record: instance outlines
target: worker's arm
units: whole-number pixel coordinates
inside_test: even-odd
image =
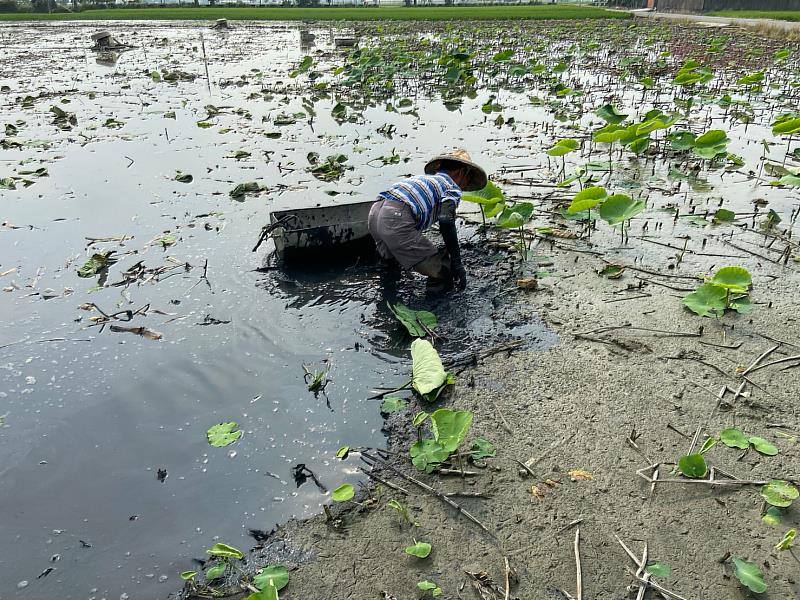
[[[462,291],[466,286],[466,273],[463,267],[461,259],[460,249],[457,236],[455,220],[456,214],[456,203],[452,200],[445,200],[442,205],[438,221],[441,234],[451,261],[451,265],[455,286]]]

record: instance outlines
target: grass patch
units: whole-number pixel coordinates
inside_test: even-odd
[[[362,21],[397,20],[488,20],[629,18],[631,14],[590,7],[570,6],[498,6],[446,7],[331,8],[298,8],[202,7],[130,8],[90,10],[76,13],[0,13],[0,21],[116,20],[210,20],[225,18],[230,20],[279,21],[304,20],[328,21],[335,20]]]
[[[800,21],[800,10],[796,11],[769,11],[747,10],[729,10],[727,11],[720,11],[708,13],[713,16],[732,17],[758,19],[768,19],[790,21]]]

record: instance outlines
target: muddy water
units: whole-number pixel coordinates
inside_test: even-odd
[[[46,166],[49,173],[2,195],[0,327],[0,536],[12,550],[0,555],[0,598],[164,598],[180,586],[179,572],[198,567],[191,561],[217,540],[245,549],[253,543],[247,530],[267,530],[287,519],[315,514],[330,497],[309,480],[298,487],[291,468],[304,463],[327,489],[360,477],[333,459],[339,445],[383,445],[378,402],[368,399],[376,386],[401,384],[408,375],[407,343],[383,304],[378,274],[371,265],[343,265],[292,272],[264,268],[266,251],[250,252],[270,209],[373,197],[390,179],[419,167],[415,147],[457,124],[438,108],[431,108],[429,125],[419,128],[408,119],[392,115],[404,139],[360,142],[370,129],[367,125],[338,125],[329,117],[279,128],[261,118],[299,110],[299,98],[247,99],[250,94],[277,83],[305,52],[298,28],[238,26],[228,34],[203,30],[212,90],[205,78],[199,26],[113,25],[121,40],[135,46],[111,63],[86,49],[94,26],[2,27],[0,33],[3,125],[14,122],[24,147],[0,150],[0,177]],[[504,290],[490,280],[473,283],[466,310],[447,299],[425,300],[418,282],[400,288],[402,300],[440,313],[447,356],[522,334],[533,344],[548,345],[555,340],[536,319],[496,318]],[[327,154],[346,146],[356,168],[339,183],[321,183],[303,171],[307,151]],[[123,326],[143,326],[164,336],[158,341],[97,326],[89,302],[106,313],[147,308]],[[204,435],[209,425],[228,420],[240,423],[244,438],[227,448],[211,448]],[[101,277],[79,278],[76,271],[94,251],[114,250],[119,260]],[[329,371],[325,398],[308,392],[302,365]],[[395,147],[416,162],[379,169],[366,161]],[[268,191],[236,202],[227,194],[237,183],[257,179]],[[150,72],[178,69],[199,78],[173,84],[154,80]],[[123,272],[141,261],[148,269],[168,268],[124,285]],[[53,124],[53,104],[76,116],[78,124],[64,130]],[[332,49],[331,30],[318,30],[317,47]],[[478,273],[502,256],[470,258]],[[177,169],[194,177],[190,184],[173,181]],[[225,158],[239,149],[250,152],[248,159]],[[176,242],[165,247],[156,240],[171,235]],[[239,107],[250,111],[251,119],[232,113]],[[37,97],[28,108],[20,102],[27,95]],[[323,190],[342,192],[332,200]],[[281,130],[280,140],[264,136]]]

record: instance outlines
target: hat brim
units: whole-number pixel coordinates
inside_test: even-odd
[[[474,162],[448,155],[440,155],[435,157],[426,164],[424,170],[426,174],[431,175],[439,172],[442,161],[447,161],[460,163],[469,168],[468,169],[467,183],[462,188],[463,191],[475,191],[483,189],[488,184],[488,177],[484,169]]]

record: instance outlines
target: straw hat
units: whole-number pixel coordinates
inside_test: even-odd
[[[486,172],[480,166],[473,162],[468,152],[462,149],[454,149],[451,151],[437,156],[430,160],[425,166],[424,172],[430,175],[435,174],[440,171],[442,161],[450,161],[460,163],[468,167],[467,182],[462,189],[465,191],[476,191],[482,189],[486,186],[488,179]]]

